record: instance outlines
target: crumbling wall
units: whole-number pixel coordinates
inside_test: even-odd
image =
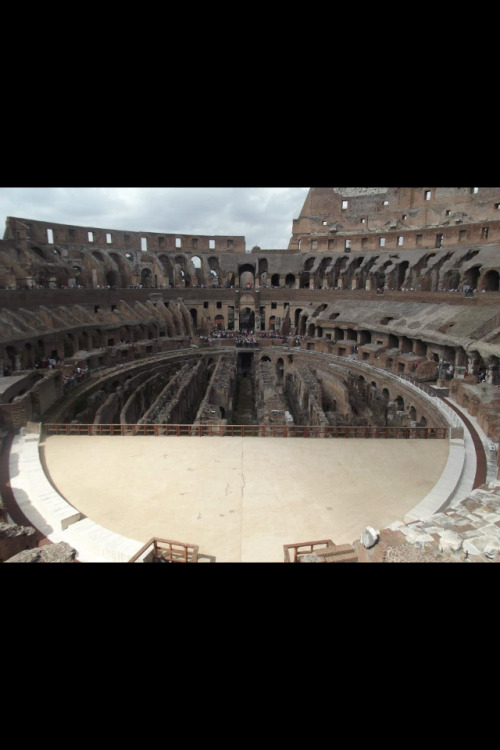
[[[259,424],[293,424],[293,417],[285,395],[283,384],[277,372],[275,362],[260,360],[257,365],[255,374],[256,390],[256,406],[258,421]]]
[[[234,355],[222,355],[217,363],[213,373],[205,396],[197,412],[194,424],[224,424],[230,422],[233,414],[233,404],[235,392],[237,367],[237,361]]]

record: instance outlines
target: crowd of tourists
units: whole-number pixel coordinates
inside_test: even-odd
[[[90,370],[88,365],[83,366],[79,363],[74,365],[73,369],[70,373],[66,373],[63,377],[63,389],[64,393],[65,393],[85,380],[90,377]]]

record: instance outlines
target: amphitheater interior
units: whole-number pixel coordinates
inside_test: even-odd
[[[149,233],[58,224],[9,216],[0,249],[0,416],[1,454],[0,561],[261,562],[497,562],[500,548],[500,486],[497,457],[500,433],[500,188],[310,188],[299,217],[293,221],[289,246],[280,250],[246,247],[245,237]],[[139,509],[131,501],[147,487]]]

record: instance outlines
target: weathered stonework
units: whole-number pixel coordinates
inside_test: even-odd
[[[65,542],[60,542],[56,544],[50,544],[40,547],[20,552],[4,562],[10,563],[66,563],[75,562],[77,551]]]
[[[35,529],[31,527],[25,527],[10,523],[0,523],[0,562],[3,562],[16,555],[24,550],[31,549],[37,545],[37,537]]]

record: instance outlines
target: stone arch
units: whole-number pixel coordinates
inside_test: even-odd
[[[486,291],[499,291],[499,275],[498,271],[492,269],[489,270],[483,275],[481,285],[482,289]]]
[[[306,331],[306,323],[308,315],[307,313],[302,313],[299,318],[298,335],[300,336],[304,336]]]
[[[222,330],[225,328],[225,320],[223,314],[219,314],[215,316],[215,321],[214,319],[215,326],[217,329]]]
[[[271,286],[274,286],[279,287],[280,277],[280,275],[278,274],[273,274],[271,277]]]
[[[255,283],[255,266],[250,264],[243,264],[239,269],[239,279],[240,287],[244,289],[249,289],[254,287]]]
[[[404,399],[399,395],[394,398],[394,402],[396,405],[398,411],[404,411]]]
[[[477,289],[481,268],[478,264],[466,270],[464,274],[463,280],[465,285],[469,285],[473,289]]]
[[[158,259],[160,262],[163,269],[164,274],[166,277],[170,286],[174,286],[174,273],[172,263],[169,257],[163,254],[158,257]]]
[[[284,362],[283,358],[279,357],[276,363],[276,369],[279,382],[283,382],[284,376]]]
[[[108,286],[113,287],[117,287],[119,284],[118,278],[119,278],[117,273],[113,270],[108,270],[105,275],[105,278]]]
[[[290,273],[286,275],[285,279],[285,283],[286,287],[291,289],[295,287],[295,284],[296,280],[295,275]]]
[[[310,273],[307,271],[302,271],[300,274],[299,280],[299,284],[300,288],[309,288],[310,284]]]
[[[150,287],[152,284],[152,273],[150,268],[145,268],[141,269],[140,282],[143,287]]]
[[[405,283],[405,279],[409,266],[409,261],[403,261],[402,263],[398,264],[397,269],[397,289],[401,289],[401,288]]]
[[[442,288],[444,291],[448,291],[452,289],[458,289],[460,285],[460,273],[458,269],[449,269],[443,276],[442,284]]]

